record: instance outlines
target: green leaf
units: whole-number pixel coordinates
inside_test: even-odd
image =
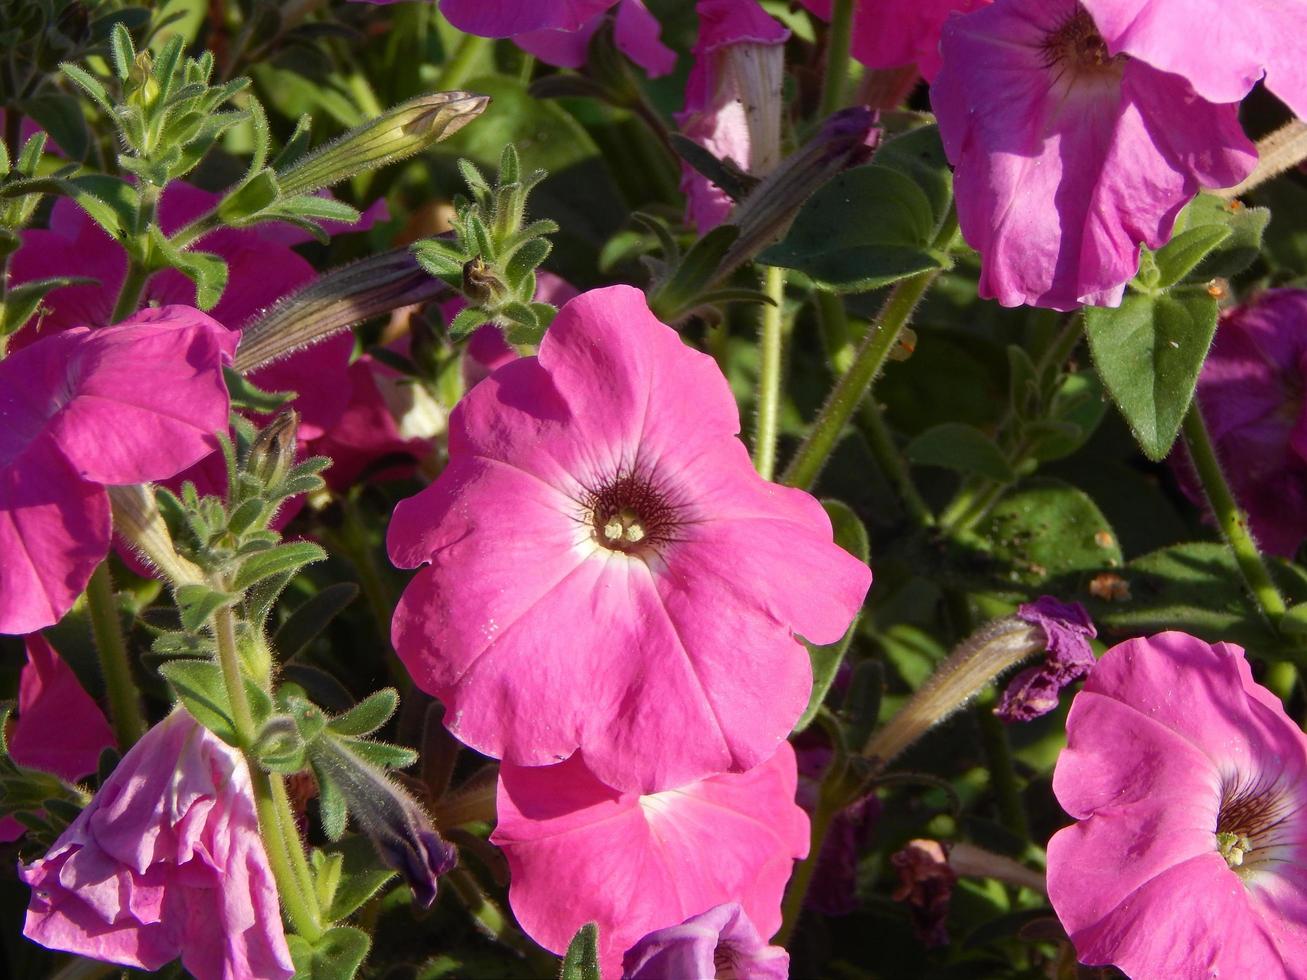
[[[265,169],[255,174],[243,184],[223,199],[218,209],[218,218],[228,225],[239,225],[265,209],[278,199],[279,191],[274,172],[269,169]]]
[[[352,980],[369,952],[371,940],[365,931],[349,926],[337,926],[327,931],[315,944],[298,935],[287,936],[287,941],[296,971],[294,980]]]
[[[236,745],[238,741],[230,703],[220,667],[215,663],[191,659],[173,661],[160,666],[159,670],[188,711],[196,720],[228,744]]]
[[[66,191],[90,217],[115,239],[121,241],[129,235],[137,232],[135,225],[139,208],[139,195],[132,185],[116,177],[97,174],[87,174],[71,178],[65,182]]]
[[[187,584],[179,587],[175,592],[183,628],[192,632],[200,630],[216,610],[235,601],[237,597],[230,593],[222,592],[201,584]]]
[[[940,467],[982,476],[1001,483],[1014,482],[1016,476],[1003,453],[993,440],[974,426],[956,422],[938,425],[923,432],[910,442],[904,450],[908,459],[917,464]]]
[[[3,312],[3,318],[0,322],[0,336],[10,335],[21,329],[37,311],[43,299],[51,292],[57,289],[72,285],[94,284],[99,281],[87,277],[71,276],[61,276],[31,281],[10,288],[6,296]]]
[[[66,63],[59,66],[61,71],[90,97],[105,114],[112,116],[114,107],[104,86],[93,76],[79,66],[70,63]]]
[[[596,922],[589,922],[582,926],[571,940],[563,959],[559,980],[600,980],[600,974],[598,952],[598,927]]]
[[[338,734],[348,736],[361,736],[370,734],[385,724],[398,708],[399,702],[398,692],[393,688],[385,688],[374,693],[345,713],[329,720],[329,727]]]
[[[297,541],[282,544],[262,551],[246,559],[242,564],[232,584],[233,591],[241,592],[258,582],[287,572],[296,572],[305,565],[326,559],[326,553],[318,544],[306,541]]]
[[[679,259],[673,272],[654,292],[650,299],[650,305],[657,315],[669,322],[678,318],[696,305],[701,294],[717,273],[723,259],[739,235],[739,229],[732,225],[720,225],[701,238]],[[651,227],[659,227],[654,222]]]
[[[1160,461],[1169,453],[1190,403],[1197,378],[1215,332],[1218,315],[1217,303],[1200,287],[1184,287],[1161,296],[1127,295],[1119,309],[1087,308],[1084,315],[1089,345],[1098,373],[1147,457]]]
[[[359,594],[359,586],[352,582],[339,582],[328,586],[315,593],[292,613],[276,632],[272,644],[283,660],[288,660],[304,650]]]
[[[953,193],[953,178],[937,125],[932,124],[915,128],[885,141],[877,150],[872,160],[874,164],[892,168],[909,177],[921,188],[930,202],[937,226],[943,219],[952,203]]]
[[[1053,394],[1046,419],[1041,423],[1032,423],[1023,427],[1022,434],[1031,443],[1030,454],[1041,463],[1056,460],[1073,454],[1093,435],[1107,412],[1107,403],[1101,382],[1093,371],[1085,371],[1062,376]]]
[[[931,198],[910,176],[886,166],[869,164],[843,172],[821,187],[802,207],[785,239],[763,251],[757,261],[801,271],[837,291],[860,292],[875,289],[916,273],[946,266],[947,258],[931,250],[937,220]]]
[[[275,412],[295,397],[295,393],[290,391],[270,392],[262,390],[248,380],[245,375],[229,366],[224,366],[223,373],[233,408],[243,409],[262,414],[270,414]]]
[[[196,306],[203,310],[211,309],[218,303],[227,285],[228,270],[226,261],[216,254],[200,252],[178,250],[157,225],[152,225],[149,230],[150,241],[157,254],[163,258],[169,266],[180,272],[193,282],[196,288]]]
[[[314,771],[319,787],[318,807],[320,820],[325,834],[330,841],[339,841],[346,829],[348,811],[344,798],[339,789],[320,767],[314,765]]]
[[[389,769],[406,769],[417,761],[418,753],[410,748],[377,741],[347,738],[342,740],[358,756],[376,766]]]
[[[456,340],[461,339],[469,335],[489,320],[488,316],[480,309],[476,307],[464,307],[453,319],[448,326],[450,337]]]
[[[341,858],[340,879],[326,915],[331,921],[339,921],[349,916],[376,894],[396,873],[388,869],[378,869],[375,848],[369,840],[360,836],[354,836],[328,848],[329,855]]]
[[[1202,263],[1209,254],[1233,235],[1233,229],[1223,224],[1204,224],[1190,229],[1173,236],[1169,243],[1151,255],[1156,271],[1156,287],[1166,288],[1179,282]]]
[[[411,247],[418,264],[434,277],[445,280],[456,285],[461,284],[464,266],[468,259],[454,242],[441,239],[426,239],[414,243]]]
[[[1247,207],[1237,201],[1228,201],[1215,195],[1203,193],[1199,195],[1186,207],[1177,220],[1176,229],[1177,236],[1205,226],[1225,227],[1230,232],[1186,277],[1187,281],[1204,283],[1215,277],[1231,277],[1245,270],[1256,260],[1262,249],[1264,235],[1273,211],[1264,207]]]
[[[821,706],[833,682],[857,629],[861,615],[860,610],[841,639],[832,644],[818,646],[805,642],[813,667],[813,687],[808,706],[795,726],[795,731],[801,731],[810,724]],[[850,507],[838,500],[824,500],[822,504],[831,519],[835,543],[866,564],[870,560],[870,546],[868,534],[861,520]]]
[[[983,532],[992,544],[993,554],[1006,569],[1009,580],[1036,587],[1051,578],[1119,567],[1123,559],[1118,540],[1107,520],[1093,501],[1079,489],[1055,480],[1037,480],[1023,485],[1000,501],[984,525]]]

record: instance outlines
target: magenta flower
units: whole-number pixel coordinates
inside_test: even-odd
[[[763,11],[754,0],[698,0],[699,34],[693,51],[694,61],[687,83],[685,109],[675,117],[684,134],[709,150],[718,158],[731,161],[748,174],[761,177],[772,171],[780,160],[781,91],[783,76],[783,46],[790,32]],[[689,216],[701,235],[725,221],[734,204],[725,192],[683,163],[682,191],[687,195]]]
[[[1047,644],[1047,657],[1039,663],[1018,673],[1008,684],[994,713],[1005,722],[1029,721],[1048,713],[1058,707],[1060,690],[1087,675],[1096,662],[1089,639],[1097,636],[1096,628],[1083,606],[1075,602],[1065,604],[1050,596],[1043,596],[1034,602],[1018,606],[1017,618],[1041,627]]]
[[[588,921],[598,922],[601,970],[606,978],[619,976],[623,952],[653,931],[669,927],[726,902],[738,902],[762,936],[771,936],[781,924],[780,898],[795,861],[807,853],[809,826],[806,815],[794,802],[796,774],[793,750],[784,741],[773,757],[747,773],[717,775],[673,789],[643,796],[611,789],[595,778],[580,755],[549,768],[502,765],[497,802],[498,825],[490,839],[504,850],[511,871],[510,902],[518,922],[541,946],[561,953],[577,929]]]
[[[127,269],[125,250],[68,198],[58,198],[52,210],[48,230],[30,229],[21,232],[22,245],[11,259],[11,281],[16,284],[57,275],[77,275],[98,279],[98,285],[68,286],[51,292],[43,303],[46,314],[13,337],[11,349],[20,348],[49,333],[79,326],[107,326]],[[313,267],[289,246],[304,239],[302,231],[275,224],[248,229],[219,229],[200,239],[193,248],[217,254],[228,263],[229,281],[218,304],[209,312],[215,320],[236,330],[275,301],[316,277]],[[268,391],[298,391],[295,406],[301,415],[301,436],[307,440],[320,435],[338,421],[349,400],[348,364],[353,351],[353,337],[346,332],[252,373],[249,380]],[[160,227],[169,235],[211,209],[221,197],[176,180],[169,184],[159,205]],[[141,306],[195,305],[196,293],[193,283],[175,270],[163,270],[150,277],[142,297]]]
[[[631,60],[642,67],[651,78],[669,74],[676,66],[676,53],[661,42],[661,29],[657,20],[648,10],[643,0],[619,0],[615,13],[613,39],[617,48]],[[548,64],[566,68],[580,68],[586,63],[589,43],[602,24],[606,14],[598,13],[575,30],[545,29],[514,35],[512,39],[516,45]]]
[[[1053,785],[1059,802],[1079,823],[1056,833],[1048,847],[1048,894],[1083,964],[1113,964],[1135,977],[1302,977],[1307,941],[1307,740],[1272,693],[1254,682],[1242,649],[1229,644],[1211,644],[1173,631],[1120,644],[1105,654],[1072,704],[1067,723],[1069,743],[1057,762]]]
[[[116,744],[110,724],[99,707],[81,685],[75,674],[41,634],[35,633],[24,637],[27,661],[21,671],[18,694],[17,717],[7,737],[9,756],[17,765],[50,773],[74,783],[96,771],[101,751]],[[15,818],[0,818],[0,843],[15,840],[23,834],[23,827]]]
[[[964,237],[981,254],[980,294],[1008,306],[1028,304],[1066,310],[1085,304],[1116,305],[1138,265],[1140,243],[1156,248],[1168,240],[1178,212],[1200,188],[1236,185],[1256,164],[1255,150],[1239,128],[1236,106],[1211,103],[1198,96],[1184,79],[1129,57],[1115,56],[1085,9],[1073,0],[1002,0],[945,24],[942,42],[944,65],[930,93],[949,160],[954,164],[958,215]]]
[[[1282,289],[1265,291],[1249,302],[1224,313],[1198,383],[1198,398],[1202,413],[1241,507],[1247,512],[1253,532],[1265,550],[1291,557],[1307,534],[1307,406],[1303,405],[1307,384],[1307,336],[1302,328],[1307,319],[1307,289]],[[1202,502],[1202,492],[1186,463],[1176,460],[1182,483],[1196,502]]]
[[[783,948],[767,945],[740,905],[733,902],[720,905],[688,918],[681,924],[656,930],[639,941],[623,957],[623,980],[680,980],[726,976],[759,980],[787,980],[789,973],[789,955]]]
[[[1201,96],[1215,102],[1239,102],[1263,76],[1267,87],[1300,116],[1307,116],[1307,7],[1298,0],[1266,0],[1237,11],[1219,0],[1083,0],[1086,8],[1112,39],[1110,51],[1127,53],[1159,69],[1185,77]],[[1206,43],[1195,43],[1192,33],[1195,24],[1215,25],[1213,33]]]
[[[235,347],[236,336],[204,314],[185,306],[147,310],[117,326],[95,330],[76,328],[46,337],[0,361],[0,532],[0,633],[29,633],[58,622],[84,588],[94,568],[107,554],[111,535],[109,500],[103,486],[133,484],[169,477],[212,452],[219,445],[214,433],[227,428],[228,397],[220,369]]]
[[[834,544],[826,512],[808,494],[759,479],[740,440],[738,409],[717,365],[652,316],[640,291],[618,285],[585,293],[563,306],[534,356],[513,360],[472,389],[450,416],[450,464],[433,485],[397,506],[387,534],[390,557],[400,568],[424,565],[402,596],[391,627],[395,646],[418,686],[445,702],[449,730],[475,749],[517,765],[550,765],[581,748],[595,776],[620,789],[652,792],[718,772],[748,770],[770,756],[806,706],[811,680],[809,659],[796,634],[818,644],[840,638],[869,587],[870,569]]]
[[[440,10],[451,24],[463,32],[485,37],[505,38],[533,31],[550,30],[576,31],[595,16],[602,14],[616,4],[619,0],[500,0],[488,3],[483,0],[442,0]]]
[[[966,13],[988,4],[992,0],[855,0],[851,46],[851,55],[869,68],[881,70],[915,66],[923,77],[932,81],[941,66],[939,47],[941,31],[946,20],[954,13]],[[831,14],[831,0],[800,0],[806,8],[821,19],[829,21]]]
[[[45,857],[19,868],[19,875],[33,890],[23,934],[41,945],[146,970],[156,970],[176,957],[199,980],[251,977],[281,980],[294,974],[282,926],[277,893],[259,831],[249,772],[243,757],[178,709],[151,730],[129,751],[93,799]]]

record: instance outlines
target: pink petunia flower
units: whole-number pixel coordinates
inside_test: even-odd
[[[295,974],[282,926],[277,893],[259,830],[249,772],[243,757],[178,709],[151,730],[129,751],[92,800],[45,857],[19,868],[19,875],[33,890],[23,934],[43,946],[147,970],[156,970],[176,957],[199,980],[253,977],[282,980]]]
[[[1264,75],[1267,87],[1300,116],[1307,116],[1307,6],[1299,0],[1260,0],[1254,5],[1235,7],[1217,0],[1083,0],[1084,5],[1111,38],[1110,51],[1131,55],[1159,69],[1185,77],[1201,96],[1215,102],[1239,102]],[[1197,23],[1209,28],[1200,42],[1194,38],[1193,30]]]
[[[699,34],[693,51],[694,61],[687,83],[685,109],[675,117],[684,135],[753,176],[766,176],[780,161],[781,91],[783,76],[783,46],[790,32],[763,11],[754,0],[698,0]],[[681,189],[687,196],[688,214],[701,235],[725,221],[734,204],[724,191],[684,163]]]
[[[96,771],[101,751],[117,744],[109,722],[95,701],[81,685],[73,671],[41,634],[34,633],[25,637],[26,662],[20,674],[16,719],[6,741],[10,758],[18,765],[54,774],[70,782],[75,782]],[[23,827],[15,818],[0,818],[0,842],[14,841],[23,834]]]
[[[184,306],[146,310],[119,325],[97,330],[81,327],[48,336],[0,361],[0,581],[0,633],[29,633],[57,622],[81,592],[110,545],[110,507],[104,485],[125,485],[167,478],[216,450],[215,432],[226,429],[229,403],[221,368],[234,351],[236,336],[206,315]]]
[[[662,42],[660,25],[641,0],[619,0],[615,11],[613,40],[617,48],[632,61],[641,66],[651,78],[669,74],[676,66],[676,53]],[[516,45],[548,64],[565,68],[580,68],[586,63],[589,43],[604,21],[606,13],[598,13],[575,30],[545,29],[513,35],[512,40]]]
[[[1059,802],[1079,823],[1058,832],[1048,846],[1048,894],[1082,961],[1091,965],[1113,964],[1134,977],[1303,977],[1307,946],[1307,738],[1287,716],[1278,698],[1254,682],[1242,649],[1229,644],[1209,644],[1180,632],[1127,641],[1106,652],[1073,702],[1067,723],[1069,744],[1057,761],[1053,784]]]
[[[1008,306],[1027,304],[1066,310],[1085,304],[1116,305],[1138,265],[1140,243],[1156,248],[1168,240],[1177,214],[1201,187],[1229,187],[1244,178],[1256,163],[1255,149],[1239,128],[1236,106],[1211,103],[1198,96],[1185,80],[1126,56],[1115,56],[1085,9],[1073,0],[1002,0],[944,25],[942,44],[944,64],[930,92],[947,155],[956,168],[955,185],[961,232],[982,257],[980,294]]]
[[[796,773],[793,749],[785,742],[770,759],[747,773],[719,775],[654,794],[621,793],[599,782],[579,755],[550,768],[502,765],[497,801],[498,825],[490,839],[504,850],[511,871],[510,902],[520,925],[545,948],[561,953],[579,927],[590,920],[598,923],[601,971],[606,978],[619,976],[623,953],[650,932],[675,925],[725,902],[738,902],[761,935],[770,936],[781,926],[780,899],[795,862],[808,848],[809,819],[794,802]]]
[[[52,291],[43,303],[45,314],[14,337],[10,349],[18,349],[48,334],[73,327],[107,325],[127,269],[126,253],[103,229],[69,199],[60,197],[53,206],[48,229],[29,229],[21,232],[22,244],[11,259],[11,281],[16,284],[58,275],[78,275],[98,279],[98,285],[69,286]],[[303,232],[281,224],[244,229],[219,229],[200,239],[193,248],[220,255],[228,263],[228,283],[220,300],[210,313],[214,319],[235,330],[274,302],[315,277],[314,268],[289,246],[303,239]],[[353,337],[347,333],[332,337],[251,374],[250,381],[268,391],[298,391],[295,406],[301,415],[301,436],[307,440],[321,435],[342,416],[350,396],[348,366],[353,350]],[[159,226],[170,235],[211,209],[221,197],[179,181],[170,182],[159,204]],[[157,272],[146,284],[141,306],[195,305],[195,285],[180,273],[170,269]],[[370,212],[361,228],[376,215]]]
[[[915,66],[927,81],[935,79],[941,65],[939,46],[941,31],[948,18],[955,13],[966,13],[988,4],[992,0],[855,0],[850,54],[868,68],[881,70]],[[821,19],[829,21],[831,14],[831,0],[800,0],[806,8]]]
[[[789,973],[789,955],[783,948],[767,945],[740,905],[732,901],[688,918],[681,924],[656,930],[639,941],[623,957],[623,980],[683,980],[694,977],[712,978],[728,976],[758,980],[787,980]]]
[[[433,485],[397,506],[386,538],[391,558],[400,568],[424,565],[402,596],[391,627],[395,646],[418,686],[445,702],[449,730],[475,749],[518,765],[548,765],[581,748],[595,776],[617,788],[653,792],[719,772],[748,770],[770,756],[805,707],[811,684],[810,662],[796,634],[820,644],[840,638],[870,586],[870,569],[834,544],[826,512],[809,494],[759,479],[739,438],[739,410],[714,360],[683,345],[676,333],[653,318],[641,291],[617,285],[583,294],[562,307],[534,357],[515,359],[473,388],[450,416],[450,464]]]
[[[1239,504],[1247,513],[1255,536],[1267,551],[1291,557],[1307,534],[1307,370],[1307,289],[1279,289],[1263,292],[1248,303],[1224,312],[1198,382],[1198,403]],[[1202,491],[1181,453],[1175,459],[1182,485],[1196,502],[1202,503]]]

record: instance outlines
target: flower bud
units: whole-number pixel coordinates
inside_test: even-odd
[[[310,743],[309,754],[314,766],[340,793],[361,831],[371,839],[382,861],[405,877],[420,905],[428,908],[436,898],[438,878],[453,869],[457,862],[457,850],[441,838],[425,812],[396,782],[357,755],[340,739],[326,733]]]
[[[275,419],[258,434],[250,449],[247,470],[263,487],[275,487],[283,482],[295,463],[296,443],[299,415],[292,409],[286,409],[277,415]]]
[[[234,363],[236,370],[247,373],[373,317],[407,306],[430,301],[450,292],[449,287],[426,273],[407,249],[380,254],[329,272],[284,299],[244,329]]]
[[[413,155],[431,145],[452,135],[483,112],[491,101],[488,97],[460,91],[427,94],[405,102],[290,164],[277,178],[283,196],[306,194],[341,182],[361,172],[380,168]]]

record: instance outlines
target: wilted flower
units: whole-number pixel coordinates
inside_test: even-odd
[[[795,634],[826,644],[842,636],[869,586],[870,570],[832,542],[827,514],[812,496],[758,478],[738,437],[739,410],[715,361],[688,348],[649,312],[642,292],[621,285],[585,293],[563,306],[534,356],[511,361],[473,389],[450,416],[450,464],[433,485],[397,506],[386,537],[391,558],[401,568],[427,564],[410,583],[396,610],[392,631],[397,651],[420,687],[445,701],[447,727],[466,744],[517,765],[547,765],[583,748],[588,767],[610,786],[652,792],[718,772],[747,770],[771,755],[806,705],[811,685],[810,661]]]
[[[115,738],[107,718],[67,664],[41,634],[35,633],[24,638],[27,660],[20,675],[16,721],[7,737],[9,756],[18,765],[51,773],[72,783],[96,771],[101,751],[115,745]],[[14,818],[0,818],[0,843],[15,840],[23,833],[23,826]]]
[[[184,306],[147,310],[115,327],[92,330],[82,327],[51,335],[0,360],[0,555],[0,633],[26,633],[57,623],[80,593],[110,545],[110,506],[104,485],[139,483],[169,477],[217,449],[215,433],[227,428],[228,398],[221,370],[235,347],[236,336],[206,315]]]
[[[781,93],[783,74],[783,46],[790,32],[763,11],[754,0],[698,0],[699,34],[693,52],[695,61],[687,82],[685,109],[676,116],[683,133],[722,159],[732,162],[749,175],[760,177],[769,173],[780,161]],[[729,195],[684,163],[681,187],[687,196],[689,214],[701,235],[723,222],[733,206]]]
[[[921,839],[910,841],[906,847],[892,855],[890,861],[900,877],[892,896],[897,901],[907,903],[915,935],[929,948],[948,944],[947,919],[953,889],[958,879],[956,872],[950,867],[946,850],[938,841]]]
[[[1138,267],[1140,243],[1156,249],[1168,240],[1178,213],[1200,188],[1233,186],[1250,173],[1256,162],[1255,149],[1240,130],[1236,105],[1217,105],[1198,96],[1185,80],[1130,57],[1112,54],[1114,44],[1076,0],[1002,0],[945,24],[942,39],[943,67],[930,92],[947,155],[954,165],[958,215],[963,235],[981,254],[980,294],[1008,306],[1027,304],[1066,310],[1085,304],[1116,305]]]
[[[1158,68],[1184,77],[1199,95],[1214,102],[1238,102],[1264,77],[1268,89],[1284,101],[1299,117],[1307,117],[1307,7],[1296,0],[1270,0],[1250,9],[1233,7],[1218,0],[1083,0],[1084,5],[1111,38],[1110,52],[1129,54]],[[1197,43],[1192,33],[1195,24],[1210,25],[1212,33]]]
[[[284,936],[275,886],[259,831],[249,773],[244,758],[179,709],[150,731],[129,751],[87,807],[44,857],[19,869],[20,877],[34,890],[23,934],[46,947],[154,971],[176,958],[199,980],[226,980],[233,977],[288,978],[295,973]]]
[[[1096,662],[1088,640],[1098,634],[1086,610],[1078,603],[1063,603],[1052,597],[1044,596],[1034,602],[1021,605],[1017,612],[1018,618],[1037,626],[1043,631],[1047,644],[1047,658],[1040,663],[1021,672],[1010,681],[994,713],[1007,722],[1028,721],[1048,713],[1057,707],[1059,694],[1062,688],[1087,675]]]
[[[1279,289],[1263,292],[1248,303],[1224,312],[1198,382],[1198,403],[1237,500],[1248,516],[1253,532],[1265,550],[1291,557],[1307,534],[1307,407],[1304,403],[1307,380],[1307,289]],[[1176,464],[1187,492],[1197,501],[1203,494],[1179,453]]]
[[[783,742],[773,757],[747,773],[718,775],[655,794],[621,793],[596,780],[579,754],[557,766],[528,768],[502,765],[497,805],[498,825],[491,838],[505,852],[511,871],[510,901],[518,922],[544,948],[562,953],[578,927],[589,921],[598,922],[600,964],[605,977],[619,976],[623,952],[652,931],[675,925],[724,902],[738,902],[762,936],[770,936],[781,926],[780,899],[795,862],[808,852],[808,818],[794,802],[796,775],[793,749]]]
[[[691,978],[735,977],[741,980],[784,980],[788,977],[789,955],[783,948],[766,944],[740,904],[732,902],[720,905],[686,919],[683,923],[653,931],[633,946],[623,957],[623,980],[687,980]]]
[[[1229,644],[1211,644],[1174,631],[1119,644],[1104,655],[1073,702],[1067,723],[1069,746],[1058,759],[1053,785],[1060,804],[1080,822],[1055,834],[1048,847],[1048,894],[1083,964],[1111,964],[1136,977],[1299,977],[1307,948],[1307,740],[1272,693],[1254,682],[1242,649]]]

